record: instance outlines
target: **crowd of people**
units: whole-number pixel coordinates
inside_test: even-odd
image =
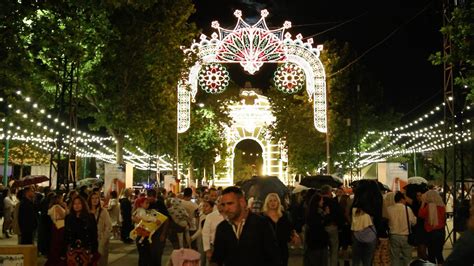
[[[341,188],[335,189],[327,185],[317,189],[310,189],[292,194],[289,200],[276,193],[270,193],[262,200],[264,204],[255,204],[255,199],[247,199],[244,192],[238,187],[194,189],[188,188],[177,194],[161,188],[144,190],[125,189],[119,194],[115,190],[106,195],[98,188],[82,187],[67,193],[53,192],[46,188],[36,192],[35,187],[26,187],[16,191],[7,189],[2,190],[3,235],[8,238],[13,234],[18,234],[18,244],[37,244],[39,252],[47,257],[46,265],[107,265],[110,238],[114,238],[137,247],[140,266],[161,265],[165,244],[168,239],[175,250],[183,248],[192,249],[198,252],[201,265],[288,265],[290,247],[304,249],[304,266],[371,265],[409,265],[414,259],[412,252],[416,250],[417,258],[439,265],[473,265],[472,247],[474,240],[474,217],[468,223],[468,230],[454,247],[452,254],[444,261],[443,248],[445,241],[446,207],[438,190],[430,189],[409,196],[399,191],[391,192],[381,192],[376,182],[367,180],[361,182],[349,193]]]

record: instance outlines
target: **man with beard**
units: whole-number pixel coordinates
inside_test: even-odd
[[[227,220],[220,223],[217,228],[214,243],[214,251],[211,258],[211,265],[224,265],[228,266],[239,265],[255,266],[260,265],[279,265],[279,253],[275,234],[270,224],[264,218],[253,213],[247,209],[246,202],[242,191],[237,187],[228,187],[222,191],[221,203]]]

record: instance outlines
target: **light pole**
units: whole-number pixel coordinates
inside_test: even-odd
[[[8,170],[9,150],[9,139],[10,137],[8,131],[9,133],[9,123],[8,114],[9,112],[8,107],[7,96],[2,94],[0,97],[0,102],[2,102],[3,107],[3,111],[5,115],[5,119],[3,131],[4,140],[5,148],[4,154],[3,175],[3,184],[6,188],[7,187],[8,183]]]
[[[330,114],[329,107],[329,100],[330,90],[329,81],[327,81],[326,84],[327,84],[326,103],[327,109],[326,107],[327,112],[326,116],[327,118],[326,125],[327,123],[326,141],[326,145],[327,165],[327,174],[330,174],[331,172],[331,164],[330,145],[330,134],[329,119],[330,117],[329,112]]]

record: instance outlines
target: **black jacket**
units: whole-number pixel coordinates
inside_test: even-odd
[[[275,234],[270,224],[265,218],[250,212],[247,217],[239,240],[237,239],[232,226],[228,221],[224,221],[219,224],[217,228],[214,243],[214,251],[211,260],[211,262],[227,266],[256,266],[265,265],[267,266],[280,265],[280,255]]]
[[[124,222],[129,223],[131,223],[132,211],[132,205],[129,199],[127,198],[123,198],[119,200],[120,204],[121,215]]]
[[[280,257],[282,262],[281,265],[288,265],[289,252],[288,249],[288,244],[291,240],[292,232],[294,228],[286,212],[283,212],[283,216],[275,223],[273,221],[270,217],[264,215],[264,216],[272,227],[276,235],[277,241],[279,247],[280,253]]]
[[[325,222],[325,218],[320,210],[316,213],[312,213],[308,218],[306,224],[307,226],[305,232],[305,241],[308,248],[313,250],[320,249],[326,249],[328,245],[329,240],[328,239],[328,234],[324,227]]]
[[[335,225],[339,227],[337,228],[342,228],[345,222],[344,212],[343,211],[336,198],[323,197],[323,209],[328,206],[329,210],[329,214],[326,215],[324,221],[325,222],[324,226],[333,225]]]
[[[94,215],[90,214],[85,217],[78,217],[73,214],[67,214],[65,221],[65,242],[67,247],[71,247],[76,248],[78,243],[84,248],[89,250],[93,253],[96,253],[98,250],[98,237],[97,226]]]
[[[30,200],[25,197],[20,201],[18,216],[18,221],[20,229],[21,234],[28,235],[32,235],[36,229],[38,224],[37,219],[37,211],[34,203]]]

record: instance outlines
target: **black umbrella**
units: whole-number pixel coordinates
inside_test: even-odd
[[[302,179],[300,183],[300,185],[306,186],[307,187],[319,189],[324,185],[329,185],[334,188],[340,187],[343,183],[343,179],[330,175],[317,175],[315,176],[307,176]]]
[[[278,177],[274,176],[254,176],[249,179],[239,183],[240,187],[244,191],[247,198],[253,197],[262,201],[266,199],[264,198],[270,193],[277,193],[282,201],[286,195],[289,194],[289,189],[285,185]]]
[[[385,184],[384,184],[377,180],[367,179],[362,179],[358,180],[351,182],[350,186],[353,188],[356,188],[363,183],[370,182],[377,182],[377,183],[379,190],[384,191],[391,191],[391,189]]]

